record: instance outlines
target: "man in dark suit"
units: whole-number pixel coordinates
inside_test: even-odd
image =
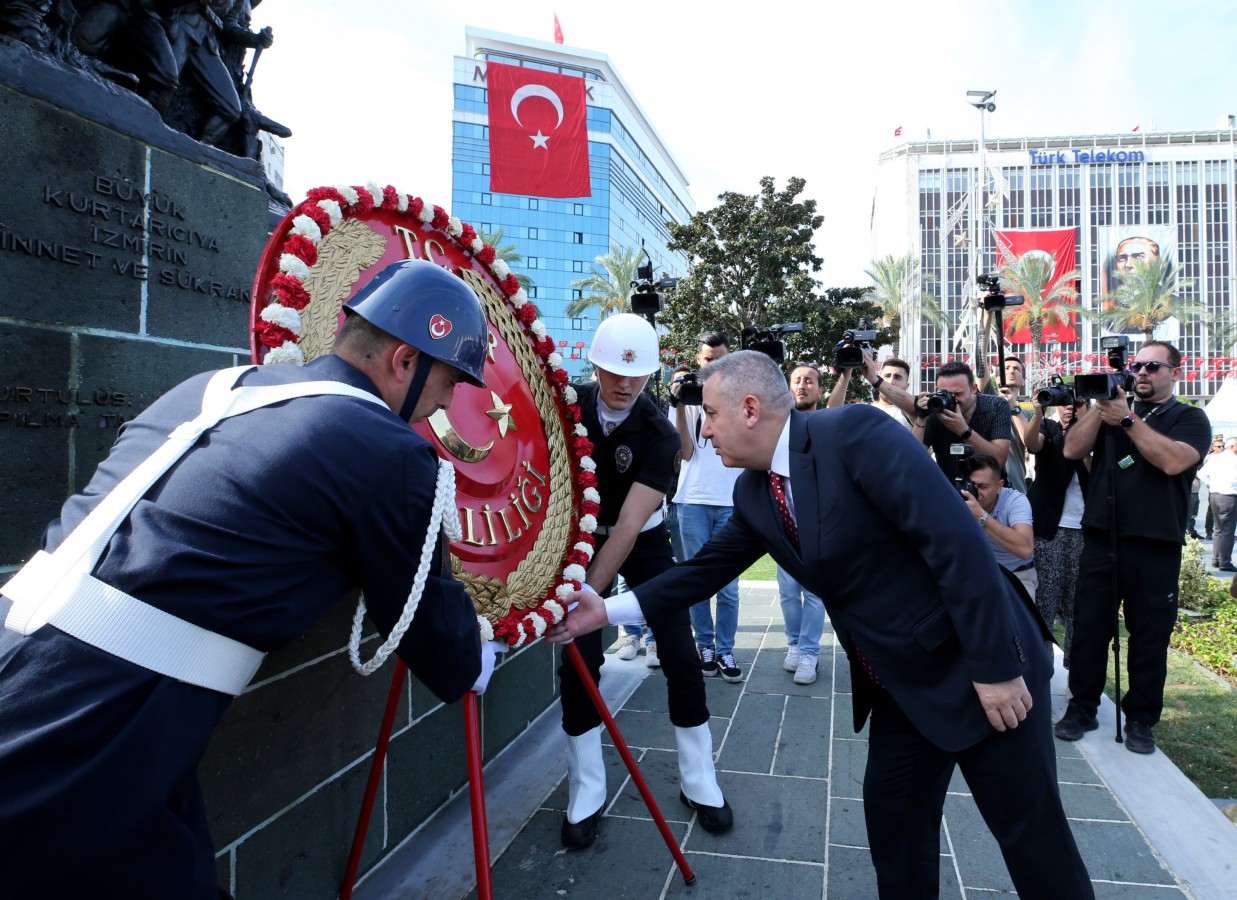
[[[960,765],[982,814],[999,843],[1020,896],[1090,898],[1093,892],[1060,803],[1050,722],[1048,633],[1027,597],[998,567],[986,540],[951,485],[903,427],[862,404],[807,414],[797,413],[778,365],[759,353],[739,351],[704,370],[704,429],[728,466],[746,468],[735,487],[733,519],[696,557],[641,586],[638,592],[603,601],[587,591],[578,595],[579,606],[546,634],[558,643],[613,622],[654,618],[690,604],[739,574],[766,551],[792,576],[823,599],[837,635],[851,661],[856,731],[872,715],[864,795],[870,849],[882,898],[936,897],[939,887],[939,833],[944,797],[955,764]]]

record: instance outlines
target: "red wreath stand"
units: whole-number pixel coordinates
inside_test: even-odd
[[[462,699],[473,832],[474,855],[477,875],[477,893],[479,900],[493,899],[485,804],[477,693],[469,692]],[[567,644],[564,650],[575,668],[687,885],[693,885],[697,880],[676,841],[618,727],[575,645]],[[407,671],[403,661],[397,661],[376,745],[373,759],[340,895],[340,900],[350,900],[397,709]]]

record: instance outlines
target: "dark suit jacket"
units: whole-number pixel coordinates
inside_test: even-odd
[[[859,666],[850,642],[856,644],[891,695],[922,734],[944,750],[962,750],[993,733],[971,682],[996,683],[1024,675],[1029,686],[1051,674],[1044,643],[1048,634],[1025,593],[999,569],[986,538],[953,487],[919,444],[886,414],[861,404],[804,414],[792,411],[790,424],[791,488],[803,554],[792,549],[779,522],[765,472],[745,471],[735,485],[733,518],[694,558],[640,587],[637,597],[649,621],[712,594],[766,551],[796,580],[823,599],[838,638],[851,656],[855,728],[860,730],[870,710],[874,687]]]

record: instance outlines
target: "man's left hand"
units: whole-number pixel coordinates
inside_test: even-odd
[[[959,436],[966,432],[969,426],[962,413],[956,409],[952,410],[945,409],[936,415],[944,427],[954,434]]]
[[[1018,404],[1017,398],[1013,390],[1009,386],[999,388],[999,393],[1002,398],[1006,400],[1010,407],[1011,413],[1018,412],[1020,408]]]
[[[1032,700],[1023,678],[1020,676],[1015,679],[998,683],[988,684],[972,682],[991,725],[998,731],[1004,732],[1008,729],[1016,728],[1027,716],[1032,706]]]
[[[973,494],[969,492],[962,492],[961,495],[973,517],[977,520],[983,515],[985,511]]]
[[[562,621],[548,627],[544,633],[545,639],[552,643],[567,643],[578,637],[595,631],[609,624],[604,602],[599,596],[590,590],[585,589],[568,596],[567,601],[569,611]]]

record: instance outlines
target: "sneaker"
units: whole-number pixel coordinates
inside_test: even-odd
[[[1068,741],[1075,741],[1080,739],[1085,733],[1098,728],[1098,722],[1095,716],[1087,714],[1077,707],[1071,704],[1064,715],[1054,726],[1054,733],[1057,738]]]
[[[1127,720],[1124,727],[1126,749],[1132,752],[1143,754],[1153,753],[1156,747],[1155,740],[1150,727],[1138,722]]]
[[[792,672],[796,672],[799,666],[802,656],[796,647],[789,647],[782,667],[787,671]]]
[[[706,677],[716,676],[719,672],[719,668],[714,648],[701,648],[699,649],[702,674]]]
[[[658,656],[657,645],[653,640],[646,643],[646,666],[653,668],[660,667],[660,661]]]
[[[793,680],[796,685],[809,685],[813,683],[817,680],[817,667],[818,661],[815,656],[807,655],[803,655],[797,667]]]
[[[631,660],[635,659],[638,653],[639,645],[639,637],[632,635],[625,635],[622,639],[620,648],[617,652],[617,657],[622,660]]]
[[[732,653],[720,654],[719,660],[720,670],[723,680],[729,683],[738,683],[742,681],[742,671],[737,665]]]

